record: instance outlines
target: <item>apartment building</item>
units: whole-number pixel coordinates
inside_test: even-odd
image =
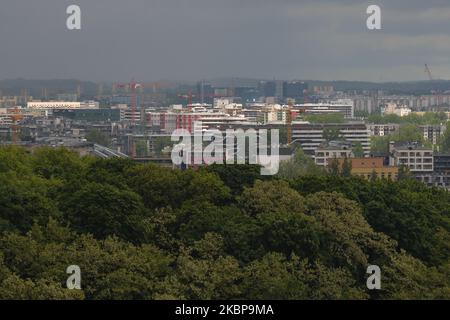
[[[434,155],[434,163],[435,181],[435,185],[437,186],[444,187],[448,189],[450,189],[450,154],[438,154]]]
[[[336,159],[341,159],[350,158],[354,157],[352,149],[352,144],[350,143],[332,141],[321,146],[315,150],[314,158],[316,165],[321,166],[327,168],[329,165],[331,160]]]
[[[391,142],[390,149],[391,157],[390,161],[390,165],[397,166],[406,166],[412,174],[431,173],[434,171],[434,165],[433,150],[424,146],[417,142],[410,142],[412,143],[400,144],[392,144]]]
[[[27,104],[27,108],[32,109],[41,109],[45,110],[60,109],[98,109],[99,107],[99,103],[94,101],[77,102],[57,101],[47,101],[43,102],[28,102]]]
[[[349,100],[339,100],[334,102],[324,103],[326,102],[320,103],[296,104],[294,109],[298,109],[302,113],[309,115],[334,114],[342,114],[346,119],[350,119],[354,118],[354,108],[353,101]]]
[[[368,124],[367,126],[370,131],[370,135],[373,136],[377,136],[381,137],[390,135],[395,134],[399,132],[400,125],[398,124]]]
[[[361,143],[365,156],[369,156],[371,143],[370,138],[370,131],[364,122],[353,122],[337,124],[314,124],[307,122],[297,122],[297,121],[292,124],[293,130],[293,141],[300,144],[305,153],[312,156],[315,155],[315,150],[324,143],[327,141],[326,132],[335,132],[340,139],[350,142],[354,144]]]
[[[422,131],[424,139],[430,142],[434,145],[438,144],[440,140],[440,137],[445,133],[446,127],[447,126],[441,125],[422,125],[424,126],[420,126],[420,130]]]
[[[163,133],[170,134],[177,129],[185,129],[192,133],[196,130],[211,129],[217,128],[224,125],[244,123],[249,121],[243,116],[231,116],[225,113],[219,112],[148,112],[146,115],[146,123],[148,126],[156,128]]]

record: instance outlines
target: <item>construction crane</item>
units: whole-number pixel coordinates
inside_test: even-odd
[[[178,98],[181,99],[186,100],[187,104],[186,106],[189,110],[189,112],[192,112],[193,106],[193,101],[194,97],[198,97],[192,93],[192,90],[191,90],[186,94],[182,94],[178,95]]]
[[[430,69],[428,65],[429,64],[425,64],[425,72],[426,72],[428,76],[430,81],[433,81],[434,80]]]
[[[436,106],[443,104],[443,98],[441,94],[440,95],[439,90],[433,90],[433,92],[435,96],[435,102]],[[430,69],[428,65],[429,64],[425,64],[425,72],[426,72],[428,76],[430,81],[433,81],[434,79],[434,78]]]
[[[139,88],[143,86],[139,83],[135,82],[134,78],[130,83],[118,83],[114,84],[114,87],[124,88],[130,91],[131,105],[131,113],[132,111],[131,118],[131,124],[134,126],[136,123],[137,102],[137,88]]]
[[[119,88],[123,88],[126,90],[130,92],[131,104],[131,127],[135,127],[136,123],[137,103],[137,89],[142,87],[143,86],[139,83],[135,82],[133,78],[130,83],[117,83],[113,85],[113,89]],[[137,153],[136,150],[136,145],[133,139],[132,138],[131,155],[134,159],[135,158]]]
[[[15,107],[15,108],[11,110],[11,114],[10,116],[12,123],[11,127],[12,133],[12,143],[17,145],[19,133],[21,128],[19,123],[24,117],[21,113],[19,109],[20,108]]]

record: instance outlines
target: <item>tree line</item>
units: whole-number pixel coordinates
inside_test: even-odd
[[[183,171],[151,165],[137,164],[129,160],[82,157],[65,149],[42,148],[31,152],[15,147],[2,147],[0,151],[0,299],[415,299],[450,299],[450,194],[444,190],[428,188],[415,181],[366,181],[359,178],[300,171],[294,176],[261,177],[259,167],[242,165],[209,167]],[[379,265],[382,271],[382,290],[369,291],[366,286],[368,265]],[[66,267],[78,264],[82,273],[81,290],[67,290],[66,285]]]

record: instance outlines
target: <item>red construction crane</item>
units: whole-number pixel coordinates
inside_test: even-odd
[[[117,83],[116,82],[115,87],[124,88],[128,89],[130,91],[131,103],[131,109],[132,113],[131,118],[131,124],[134,126],[136,123],[137,102],[137,88],[139,88],[143,86],[139,83],[135,82],[134,79],[129,83]]]

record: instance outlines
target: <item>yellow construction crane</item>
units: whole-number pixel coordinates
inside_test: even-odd
[[[21,113],[19,109],[16,106],[12,111],[10,117],[12,121],[11,130],[12,128],[12,140],[13,144],[17,144],[18,140],[18,136],[20,132],[20,127],[19,123],[24,117]]]

